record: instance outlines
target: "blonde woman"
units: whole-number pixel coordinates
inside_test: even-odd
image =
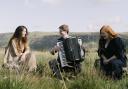
[[[20,69],[21,64],[23,68],[23,65],[24,67],[25,65],[28,70],[29,71],[35,71],[37,66],[36,64],[36,60],[35,56],[30,50],[30,48],[28,44],[28,31],[26,27],[24,26],[18,26],[15,31],[9,42],[5,52],[4,62],[4,66],[8,67],[9,68],[16,68]]]

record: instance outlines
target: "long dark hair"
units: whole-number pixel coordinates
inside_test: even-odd
[[[25,46],[26,49],[26,45],[28,42],[28,29],[24,26],[18,26],[15,31],[13,35],[10,40],[8,45],[11,44],[12,41],[15,37],[18,41],[18,45],[19,44],[21,40],[22,42]],[[26,29],[26,33],[25,37],[22,37],[22,32],[25,28]]]

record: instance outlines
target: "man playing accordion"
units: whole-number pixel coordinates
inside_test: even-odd
[[[62,71],[66,72],[70,72],[74,74],[74,75],[78,74],[81,70],[81,63],[85,58],[84,59],[85,55],[85,50],[83,46],[82,45],[82,40],[80,38],[76,37],[70,37],[69,34],[69,30],[68,25],[64,25],[66,24],[62,25],[59,28],[59,32],[61,36],[58,40],[57,45],[56,45],[51,49],[50,53],[53,55],[58,52],[58,58],[53,60],[49,61],[50,68],[51,68],[54,74],[54,76],[58,78],[58,79],[62,79],[61,73]]]

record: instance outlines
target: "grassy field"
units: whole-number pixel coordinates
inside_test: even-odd
[[[48,61],[57,57],[55,56],[51,56],[49,52],[42,52],[36,51],[33,53],[35,53],[37,58],[38,66],[37,72],[33,74],[31,73],[26,73],[26,72],[19,74],[17,74],[13,71],[11,71],[11,72],[6,69],[2,69],[4,68],[0,67],[0,89],[128,89],[128,77],[126,76],[124,76],[122,80],[116,81],[109,79],[102,75],[102,73],[99,73],[99,71],[95,69],[93,65],[95,60],[95,59],[99,58],[98,57],[97,53],[93,51],[88,51],[90,52],[86,53],[86,58],[84,62],[82,64],[82,72],[78,75],[75,77],[71,79],[67,79],[69,78],[65,77],[65,74],[63,74],[65,81],[61,81],[54,78],[50,69],[49,70]],[[0,64],[2,64],[3,60],[3,50],[1,50],[0,53]]]

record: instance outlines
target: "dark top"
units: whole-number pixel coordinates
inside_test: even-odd
[[[112,39],[108,45],[106,49],[105,46],[106,41],[102,39],[100,39],[99,44],[99,51],[98,49],[99,56],[103,54],[107,59],[111,58],[114,54],[117,58],[118,59],[120,59],[125,65],[126,67],[126,58],[125,51],[125,47],[124,43],[120,37],[115,37],[117,38]]]

